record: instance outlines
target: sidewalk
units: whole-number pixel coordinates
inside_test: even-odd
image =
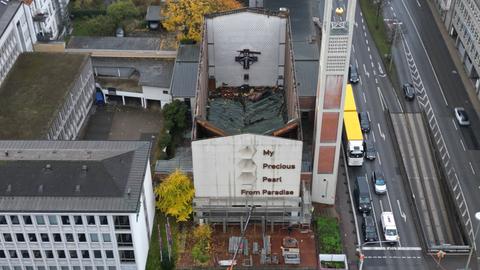
[[[476,95],[474,85],[472,81],[468,77],[462,62],[461,62],[458,51],[455,45],[455,41],[450,37],[440,17],[431,0],[427,0],[428,5],[432,13],[438,28],[444,40],[452,60],[457,70],[460,77],[465,88],[471,104],[480,119],[480,101]]]

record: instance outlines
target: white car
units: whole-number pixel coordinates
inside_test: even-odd
[[[383,173],[378,171],[374,171],[372,175],[372,181],[374,185],[375,193],[378,194],[385,194],[387,191],[385,179]]]
[[[470,124],[470,122],[467,114],[464,108],[462,107],[455,107],[454,109],[454,113],[458,123],[462,126],[469,126]]]

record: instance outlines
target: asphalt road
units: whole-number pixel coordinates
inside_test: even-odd
[[[454,193],[459,195],[457,202],[464,223],[472,238],[476,222],[473,217],[474,213],[480,210],[480,183],[479,179],[480,167],[480,143],[480,122],[471,105],[464,87],[437,26],[427,2],[423,0],[399,0],[389,2],[384,9],[385,17],[389,19],[396,19],[403,24],[399,41],[395,45],[394,56],[397,63],[398,76],[402,82],[407,81],[414,82],[417,92],[425,91],[427,98],[422,100],[417,99],[418,104],[427,111],[432,119],[431,125],[435,131],[438,148],[442,150],[443,164],[453,187]],[[471,119],[471,126],[465,128],[458,126],[453,115],[453,107],[461,106],[466,109]],[[476,245],[480,247],[480,238],[477,238]],[[477,261],[480,255],[477,250]]]
[[[383,211],[392,211],[395,217],[400,237],[400,242],[397,249],[389,250],[384,244],[364,245],[365,262],[364,267],[368,269],[431,269],[437,267],[451,269],[461,268],[465,260],[462,256],[451,256],[441,261],[441,265],[437,265],[437,261],[432,257],[423,253],[411,211],[409,194],[403,185],[400,173],[398,158],[395,154],[393,146],[393,141],[387,129],[385,115],[387,109],[392,112],[419,111],[422,107],[416,102],[405,102],[398,86],[394,88],[385,73],[385,68],[382,64],[380,58],[360,12],[361,8],[357,7],[357,12],[352,55],[352,63],[357,65],[361,79],[360,83],[354,86],[358,110],[367,111],[370,115],[372,131],[366,135],[367,139],[374,141],[378,154],[377,160],[373,162],[365,161],[364,166],[360,168],[349,167],[349,175],[351,184],[357,175],[367,175],[370,180],[372,170],[378,169],[384,171],[387,181],[388,195],[380,196],[373,194],[373,187],[371,187],[375,217],[378,227],[377,231],[381,234],[379,215]],[[460,144],[462,143],[458,139],[451,139],[449,134],[444,135],[444,126],[448,126],[458,132],[452,121],[452,114],[449,107],[444,104],[443,96],[436,87],[436,93],[430,94],[430,83],[436,83],[436,78],[432,71],[428,74],[433,77],[428,81],[422,77],[424,71],[428,73],[429,63],[419,40],[408,41],[407,35],[411,34],[413,28],[407,26],[408,31],[404,31],[400,40],[397,44],[399,48],[396,52],[399,56],[403,55],[406,65],[399,68],[400,81],[410,81],[412,70],[407,62],[406,54],[402,49],[406,40],[408,45],[411,49],[411,55],[418,63],[416,67],[417,73],[421,70],[423,85],[426,85],[428,96],[432,96],[431,104],[432,112],[438,120],[438,129],[445,138],[443,142],[447,145],[453,140]],[[422,59],[415,58],[421,51],[417,46],[421,47],[424,54]],[[449,155],[454,156],[455,150],[449,148]],[[432,17],[430,27],[436,27]],[[469,172],[465,169],[457,175]],[[360,225],[362,217],[357,213]],[[458,162],[463,165],[469,163]],[[396,5],[402,4],[396,1]],[[441,112],[437,112],[438,106]]]

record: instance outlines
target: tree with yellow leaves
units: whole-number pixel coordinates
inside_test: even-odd
[[[178,40],[187,40],[200,41],[203,22],[203,16],[206,14],[241,8],[241,4],[234,0],[168,0],[164,15],[166,18],[162,25],[169,31],[178,31]]]
[[[177,221],[187,221],[193,210],[192,203],[195,191],[191,179],[187,175],[177,169],[176,171],[170,174],[161,184],[156,186],[154,191],[157,197],[156,207],[167,215],[175,217]]]

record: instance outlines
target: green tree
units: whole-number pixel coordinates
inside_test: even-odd
[[[211,227],[205,224],[197,226],[194,230],[193,235],[194,241],[194,245],[192,249],[192,257],[197,261],[203,264],[207,263],[210,259],[211,241],[212,230]]]
[[[170,174],[167,178],[163,180],[161,184],[156,186],[154,191],[157,197],[156,207],[167,215],[175,217],[178,222],[183,221],[187,221],[193,210],[192,203],[195,191],[191,179],[187,175],[178,170]]]
[[[134,18],[138,16],[139,16],[139,11],[135,5],[131,0],[120,0],[110,4],[107,8],[107,16],[111,17],[117,26],[118,25],[125,20]]]
[[[179,33],[177,37],[180,41],[185,39],[197,41],[201,40],[201,33],[203,22],[203,17],[205,14],[241,8],[241,4],[234,0],[167,0],[167,5],[164,14],[166,18],[162,25],[169,31],[174,31]]]
[[[182,101],[178,100],[174,100],[174,101],[170,103],[165,105],[164,109],[162,111],[164,119],[164,126],[171,134],[176,135],[180,135],[186,130],[187,124],[186,118],[188,109],[186,105]]]
[[[98,16],[90,18],[84,22],[83,27],[84,30],[86,35],[99,36],[110,36],[114,33],[115,29],[115,24],[113,20],[107,16],[103,15],[102,16]]]

